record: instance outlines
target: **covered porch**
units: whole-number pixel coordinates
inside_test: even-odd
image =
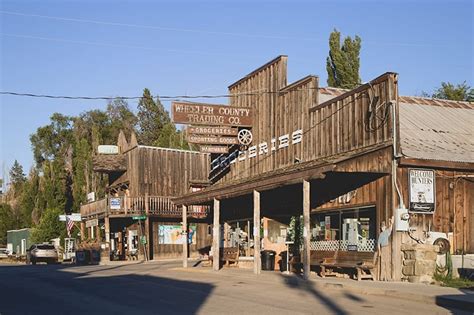
[[[289,224],[291,217],[302,216],[302,242],[295,251],[301,252],[300,258],[303,269],[303,276],[307,279],[310,273],[311,261],[311,250],[318,250],[320,246],[338,250],[347,249],[347,242],[342,240],[328,241],[314,237],[315,229],[311,227],[311,221],[312,211],[338,197],[377,180],[389,176],[390,163],[368,163],[366,167],[359,167],[357,172],[353,171],[353,164],[365,159],[373,161],[373,154],[382,156],[390,151],[379,148],[366,155],[339,156],[329,160],[297,163],[286,168],[237,181],[231,181],[213,186],[202,191],[182,196],[173,200],[175,204],[182,206],[183,226],[184,231],[187,223],[187,208],[196,205],[207,205],[211,207],[210,215],[213,221],[213,243],[211,256],[221,258],[222,252],[228,242],[227,232],[231,223],[241,220],[248,220],[250,224],[245,228],[249,235],[248,245],[254,273],[259,274],[262,269],[261,255],[262,239],[269,239],[269,226],[273,221],[277,225],[285,226]],[[373,211],[372,233],[373,239],[360,245],[360,251],[369,250],[374,251],[376,230],[380,219],[376,214],[375,205]],[[220,270],[219,259],[213,259],[212,265],[214,270]],[[187,268],[187,253],[183,251],[183,266]],[[267,241],[264,249],[272,249]],[[318,212],[313,212],[313,219],[317,217]],[[262,224],[262,218],[267,218]]]

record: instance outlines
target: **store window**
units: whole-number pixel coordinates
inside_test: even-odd
[[[366,251],[375,251],[376,227],[376,210],[374,206],[368,207],[356,208],[323,212],[312,215],[312,241],[311,246],[313,250],[343,250]]]

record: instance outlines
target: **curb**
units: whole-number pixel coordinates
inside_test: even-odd
[[[469,300],[469,295],[457,294],[459,295],[439,295],[431,296],[418,294],[408,293],[398,290],[373,288],[361,287],[339,283],[319,283],[313,280],[307,282],[301,279],[297,281],[304,282],[306,286],[311,286],[320,289],[328,289],[339,290],[344,289],[350,292],[368,295],[383,296],[419,302],[429,303],[444,307],[454,308],[459,310],[470,311],[474,310],[474,299]]]

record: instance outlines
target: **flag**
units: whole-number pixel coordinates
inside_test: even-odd
[[[71,237],[71,231],[74,226],[74,222],[70,217],[69,215],[66,215],[66,225],[68,237]]]

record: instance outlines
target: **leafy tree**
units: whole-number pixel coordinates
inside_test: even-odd
[[[441,99],[453,100],[458,101],[474,101],[474,89],[467,85],[466,80],[462,83],[458,84],[454,84],[447,82],[442,82],[440,87],[437,88],[431,96],[431,97]],[[424,93],[425,95],[428,93]]]
[[[146,87],[143,92],[143,95],[138,104],[138,136],[140,144],[149,145],[153,145],[158,139],[161,131],[165,125],[171,122],[171,120],[168,114],[158,97],[155,102],[149,90]]]
[[[329,55],[327,58],[327,69],[328,77],[327,82],[329,86],[341,88],[350,89],[360,85],[361,81],[359,73],[360,64],[360,60],[359,56],[361,47],[361,39],[358,35],[353,39],[347,35],[341,47],[340,33],[336,29],[330,34],[329,43]]]
[[[17,228],[17,221],[14,215],[13,210],[10,205],[5,203],[1,203],[0,206],[0,244],[5,245],[7,242],[7,231],[13,229]]]
[[[155,146],[170,148],[183,149],[189,149],[189,146],[187,142],[184,138],[184,134],[180,131],[176,130],[174,123],[170,122],[165,124],[160,133],[157,140],[154,143]]]
[[[65,224],[64,222],[59,221],[59,216],[65,212],[59,208],[47,208],[43,214],[39,223],[32,231],[32,241],[36,243],[47,242],[54,238],[60,237],[63,238],[67,235]]]

